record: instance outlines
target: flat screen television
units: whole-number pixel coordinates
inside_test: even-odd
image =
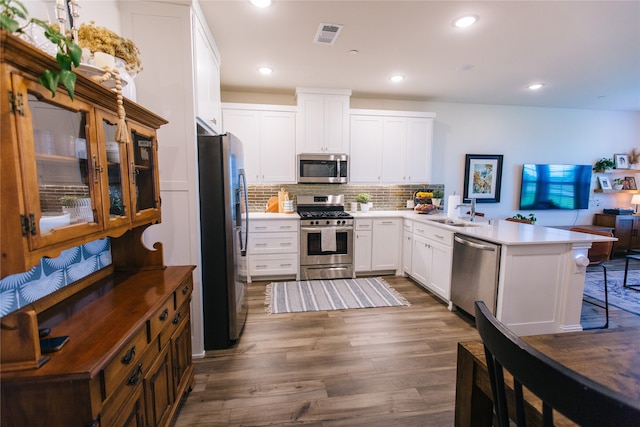
[[[519,210],[580,209],[588,209],[591,181],[591,165],[549,164],[523,164]]]

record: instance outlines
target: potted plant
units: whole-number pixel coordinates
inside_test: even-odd
[[[62,206],[62,211],[65,213],[69,213],[72,221],[78,217],[78,212],[77,205],[78,201],[77,197],[71,196],[64,196],[60,198],[60,202]]]
[[[624,186],[623,181],[621,178],[616,178],[612,180],[614,190],[622,190]]]
[[[444,197],[444,193],[442,189],[436,189],[434,190],[433,191],[433,195],[431,199],[434,206],[438,207],[441,205],[443,197]]]
[[[534,224],[537,220],[533,213],[530,213],[527,217],[518,213],[511,218],[515,220],[515,222],[521,222],[530,224]]]
[[[371,195],[367,193],[360,193],[356,195],[356,201],[360,203],[360,207],[362,212],[368,212],[369,208],[369,202],[371,199]]]
[[[640,162],[640,150],[633,148],[633,150],[632,148],[628,154],[630,168],[635,169],[636,169],[636,165]]]
[[[96,26],[94,20],[87,24],[81,24],[78,30],[78,43],[81,48],[89,50],[93,54],[100,52],[114,57],[123,62],[123,68],[132,77],[142,70],[142,66],[140,58],[140,52],[137,46],[129,39],[120,36],[114,32],[104,27]]]
[[[602,158],[595,163],[593,167],[593,170],[597,172],[605,172],[612,169],[615,165],[614,161],[610,158]]]

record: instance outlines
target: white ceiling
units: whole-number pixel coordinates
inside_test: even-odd
[[[199,0],[221,55],[221,83],[223,91],[264,92],[294,95],[296,87],[351,89],[354,97],[492,104],[640,111],[640,0],[620,1],[338,1],[275,0],[269,9],[257,9],[246,0],[223,1]],[[334,45],[323,45],[312,43],[320,23],[340,24],[345,26]],[[452,24],[454,18],[470,13],[479,16],[479,22],[466,29],[455,28]],[[264,65],[274,68],[273,75],[258,75],[257,68]],[[525,87],[534,81],[546,85],[536,93]],[[407,77],[400,84],[388,80],[395,73]]]

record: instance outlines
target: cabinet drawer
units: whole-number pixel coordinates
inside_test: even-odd
[[[252,256],[249,258],[250,270],[250,274],[253,276],[268,275],[274,275],[297,274],[298,256],[297,254],[280,254],[276,255],[262,255]]]
[[[298,231],[299,221],[296,217],[296,219],[276,220],[249,220],[249,228],[250,232],[256,233],[269,232],[277,232]]]
[[[372,230],[373,226],[373,221],[370,219],[357,219],[355,222],[355,229],[358,230]]]
[[[177,289],[175,293],[176,297],[176,301],[175,306],[180,308],[184,303],[185,301],[189,300],[192,294],[193,290],[193,282],[191,278],[187,279]]]
[[[172,319],[175,312],[174,307],[173,294],[172,297],[168,298],[158,310],[150,317],[149,322],[149,337],[151,341],[154,341],[156,338],[165,327],[170,324]]]
[[[453,237],[454,233],[450,231],[437,227],[431,226],[421,223],[415,222],[413,229],[413,233],[441,243],[449,246],[453,246]]]
[[[297,232],[287,232],[283,233],[258,233],[250,234],[249,239],[249,255],[258,254],[292,253],[297,253],[298,251],[299,237]]]
[[[413,227],[414,222],[410,220],[406,219],[404,219],[403,222],[403,229],[404,231],[413,232]]]
[[[103,371],[104,375],[105,397],[109,396],[123,384],[126,383],[140,362],[143,354],[146,350],[148,346],[146,328],[142,327],[138,331],[133,337],[118,353]]]

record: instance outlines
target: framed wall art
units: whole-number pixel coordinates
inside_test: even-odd
[[[608,177],[604,176],[598,176],[598,181],[600,186],[602,190],[610,190],[612,189],[612,185]]]
[[[624,188],[626,189],[631,190],[637,190],[637,187],[635,177],[631,176],[626,176],[623,180],[628,182],[628,188]]]
[[[626,154],[614,154],[614,161],[616,169],[628,169],[629,167],[629,156]]]
[[[502,173],[503,155],[489,155],[467,154],[465,162],[464,190],[463,195],[464,199],[475,198],[477,203],[496,203],[500,201],[501,178]]]

